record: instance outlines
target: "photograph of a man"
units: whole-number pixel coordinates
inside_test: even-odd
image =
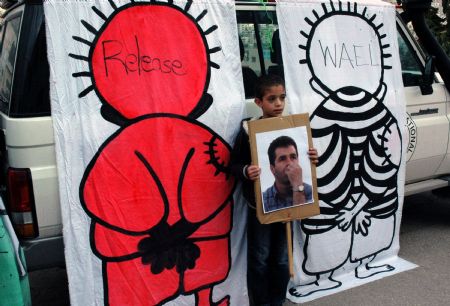
[[[312,187],[303,181],[303,171],[299,161],[298,151],[296,142],[290,136],[279,136],[271,142],[267,151],[270,165],[270,169],[275,180],[272,186],[266,189],[263,193],[263,207],[264,213],[268,213],[274,211],[294,206],[313,202],[312,193]]]

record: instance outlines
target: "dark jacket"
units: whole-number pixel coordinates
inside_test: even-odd
[[[250,180],[245,176],[243,171],[245,167],[251,164],[251,154],[250,147],[247,124],[252,118],[247,118],[242,120],[240,129],[235,141],[233,149],[231,155],[231,173],[238,179],[242,182],[243,196],[248,202],[251,207],[255,208],[255,199],[254,182]]]

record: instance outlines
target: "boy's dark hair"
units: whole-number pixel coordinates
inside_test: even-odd
[[[281,136],[273,140],[269,146],[268,151],[269,161],[271,165],[274,165],[276,156],[275,157],[275,152],[277,148],[284,148],[288,147],[292,145],[295,149],[298,156],[298,151],[296,143],[291,137],[287,136]]]
[[[281,85],[285,88],[285,83],[283,79],[279,76],[274,74],[270,74],[268,75],[263,75],[259,77],[256,83],[255,90],[255,97],[262,100],[265,93],[267,89],[273,86],[276,86]]]

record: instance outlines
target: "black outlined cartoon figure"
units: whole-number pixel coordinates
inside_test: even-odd
[[[391,246],[394,236],[398,203],[398,174],[401,161],[401,136],[397,120],[383,102],[387,88],[383,78],[385,70],[393,68],[388,64],[391,56],[388,52],[390,45],[385,43],[386,35],[382,33],[384,24],[377,22],[377,14],[367,14],[367,7],[358,7],[357,3],[330,2],[322,4],[322,13],[315,10],[304,20],[312,27],[301,31],[303,43],[298,46],[305,54],[299,64],[307,64],[312,76],[310,82],[311,88],[324,99],[310,116],[314,143],[321,155],[317,169],[318,187],[321,215],[304,220],[301,226],[305,236],[303,272],[316,277],[316,281],[289,289],[289,293],[296,297],[304,297],[320,291],[338,288],[342,284],[333,278],[333,272],[348,262],[355,263],[355,277],[364,278],[395,269],[389,265],[375,266],[372,262],[377,255]],[[350,32],[346,35],[332,35],[336,30],[336,24]],[[353,28],[362,33],[353,36]]]
[[[229,305],[230,296],[222,296],[218,302],[213,302],[212,295],[213,287],[226,279],[230,268],[230,243],[233,179],[227,175],[230,147],[219,135],[196,119],[206,111],[214,100],[207,92],[212,68],[221,68],[209,58],[221,47],[209,48],[206,37],[217,29],[216,24],[204,31],[198,23],[207,13],[206,9],[194,19],[189,13],[193,1],[187,1],[184,7],[178,7],[170,1],[131,2],[120,7],[112,0],[108,1],[114,12],[108,16],[96,7],[92,7],[94,17],[104,21],[99,30],[84,20],[80,22],[92,33],[93,39],[73,37],[76,41],[89,46],[89,55],[68,54],[72,58],[88,62],[90,71],[73,73],[73,77],[88,77],[93,83],[79,94],[81,98],[94,90],[102,104],[101,113],[104,118],[120,126],[100,147],[86,169],[80,187],[80,198],[83,208],[91,219],[90,237],[92,251],[103,263],[104,305],[161,305],[182,295],[195,294],[196,305]]]

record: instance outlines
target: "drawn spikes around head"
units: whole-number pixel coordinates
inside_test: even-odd
[[[299,32],[306,40],[306,44],[301,44],[297,46],[305,52],[304,58],[299,61],[300,64],[309,64],[308,51],[311,46],[312,35],[320,23],[327,18],[338,15],[352,16],[363,19],[365,21],[371,26],[378,37],[380,41],[386,38],[386,34],[381,34],[380,31],[383,26],[383,22],[377,25],[373,22],[376,18],[376,13],[371,16],[367,16],[367,7],[363,7],[362,11],[359,12],[358,4],[356,3],[347,2],[345,6],[340,0],[337,8],[332,0],[330,0],[328,7],[325,3],[321,4],[323,12],[321,15],[315,9],[311,10],[316,20],[311,20],[309,17],[305,17],[305,22],[311,27],[309,34],[302,30]],[[381,43],[382,55],[382,59],[390,58],[392,55],[384,51],[391,46],[388,44]],[[383,69],[392,69],[393,66],[385,65],[383,60]]]

